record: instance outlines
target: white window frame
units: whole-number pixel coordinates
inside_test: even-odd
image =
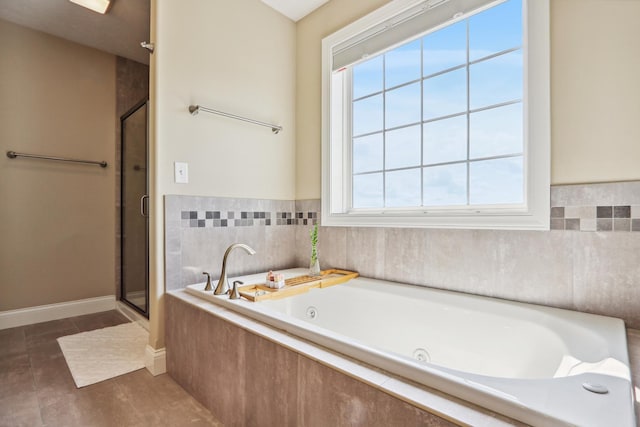
[[[323,226],[408,227],[548,230],[550,226],[550,55],[549,0],[522,0],[524,12],[523,29],[523,49],[524,173],[524,191],[525,201],[521,207],[505,206],[468,206],[461,209],[420,208],[398,209],[350,209],[351,191],[351,149],[350,132],[343,123],[348,123],[350,105],[343,105],[344,91],[350,90],[332,70],[333,51],[335,47],[377,25],[422,3],[429,3],[424,0],[395,0],[322,40],[322,179],[321,220]]]

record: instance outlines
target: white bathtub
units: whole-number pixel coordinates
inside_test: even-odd
[[[635,421],[624,325],[622,320],[576,312],[363,278],[357,278],[347,283],[284,299],[254,303],[205,293],[203,284],[188,286],[188,292],[372,365],[532,425],[547,426],[566,425],[632,427]],[[264,274],[239,277],[246,284],[263,282]],[[595,393],[584,388],[585,382],[608,389],[606,394]],[[306,269],[284,270],[285,278],[306,274]]]

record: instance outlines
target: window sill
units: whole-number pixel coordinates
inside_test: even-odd
[[[503,212],[488,213],[484,212],[478,213],[473,212],[459,213],[455,215],[438,213],[431,214],[381,213],[351,213],[341,214],[322,212],[322,226],[337,227],[388,227],[411,228],[470,229],[527,230],[550,230],[549,208],[543,212],[531,213],[522,212],[520,213],[514,212],[507,214]]]

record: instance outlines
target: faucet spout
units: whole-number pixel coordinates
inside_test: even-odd
[[[252,248],[245,244],[239,243],[235,243],[228,247],[224,255],[222,264],[222,268],[219,280],[215,289],[214,294],[217,295],[227,294],[229,292],[230,288],[228,281],[226,270],[227,257],[235,248],[240,248],[250,255],[254,255],[256,252]]]

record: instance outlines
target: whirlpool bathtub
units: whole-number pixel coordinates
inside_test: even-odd
[[[257,302],[234,300],[203,291],[204,284],[188,286],[188,292],[335,351],[416,382],[532,425],[627,426],[635,426],[633,400],[624,324],[618,319],[535,305],[507,301],[359,277],[346,283],[282,299]],[[264,274],[239,277],[246,284],[263,282]],[[284,270],[285,278],[306,274],[305,269]]]

